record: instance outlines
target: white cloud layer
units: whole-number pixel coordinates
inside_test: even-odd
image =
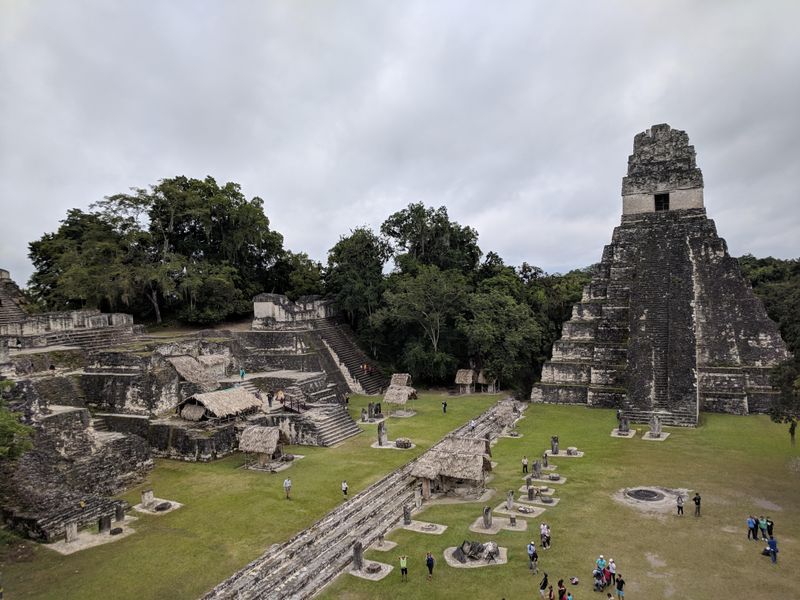
[[[0,3],[0,263],[22,284],[31,273],[26,244],[55,228],[71,206],[85,208],[102,197],[178,175],[239,182],[247,196],[262,196],[272,225],[285,236],[286,246],[321,260],[340,236],[359,224],[376,228],[391,213],[415,201],[447,206],[452,218],[478,229],[483,251],[495,250],[511,265],[526,261],[553,272],[596,263],[621,213],[620,185],[634,134],[662,121],[688,132],[704,174],[707,208],[734,255],[798,257],[800,133],[800,47],[798,2],[680,1],[438,2],[208,1],[6,0]]]

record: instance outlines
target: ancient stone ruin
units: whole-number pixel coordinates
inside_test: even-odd
[[[623,210],[621,225],[616,228],[589,285],[584,289],[582,301],[574,306],[571,319],[562,326],[562,338],[554,343],[552,359],[543,366],[541,381],[532,391],[531,401],[623,408],[632,422],[646,422],[657,413],[664,424],[695,426],[700,410],[746,414],[768,411],[776,392],[769,384],[769,370],[788,356],[785,344],[732,257],[706,213],[703,198],[703,179],[687,134],[663,123],[637,135],[622,186]]]

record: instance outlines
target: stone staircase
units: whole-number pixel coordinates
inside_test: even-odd
[[[0,280],[0,325],[23,321],[27,318],[27,314],[19,305],[16,300],[20,292],[16,285],[7,280]]]
[[[338,404],[330,404],[319,408],[318,415],[315,419],[319,436],[319,442],[321,446],[329,447],[338,444],[344,440],[359,434],[363,431],[350,416],[347,410],[342,406]]]
[[[108,327],[93,329],[78,329],[61,331],[48,334],[44,338],[46,345],[51,346],[56,345],[77,346],[91,352],[124,344],[136,338],[132,326],[123,326],[121,327]]]
[[[377,364],[369,358],[356,344],[353,333],[344,325],[337,323],[330,319],[320,319],[314,322],[314,331],[335,353],[338,358],[346,367],[351,377],[358,382],[366,394],[380,394],[388,385],[388,379],[380,370]],[[365,372],[361,365],[368,364],[371,368],[371,372]]]

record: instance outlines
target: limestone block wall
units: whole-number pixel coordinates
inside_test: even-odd
[[[154,456],[162,457],[193,462],[205,462],[226,456],[236,450],[238,442],[234,424],[223,425],[208,429],[192,428],[181,423],[165,421],[155,421],[150,423],[147,439]]]
[[[335,316],[335,312],[330,301],[314,296],[302,297],[295,302],[291,301],[285,296],[277,294],[260,294],[254,298],[254,317],[252,329],[286,329],[309,328],[313,321]]]

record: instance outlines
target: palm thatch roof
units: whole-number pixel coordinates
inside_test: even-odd
[[[491,463],[488,457],[482,454],[451,453],[438,449],[429,451],[417,460],[411,471],[411,475],[419,478],[430,479],[435,479],[440,476],[458,479],[483,482],[485,478],[485,473],[491,470]]]
[[[412,387],[404,385],[393,385],[395,384],[389,386],[384,396],[384,401],[388,403],[405,404],[412,396],[416,394],[416,390]]]
[[[167,361],[171,363],[180,376],[189,382],[196,384],[205,392],[210,392],[217,389],[219,385],[216,379],[206,371],[205,366],[192,356],[184,355],[180,356],[172,356],[166,357]]]
[[[455,383],[458,385],[471,385],[475,383],[476,375],[474,370],[470,369],[461,369],[456,372]]]
[[[178,413],[182,415],[186,405],[197,405],[205,408],[203,416],[208,419],[229,417],[256,411],[261,408],[262,402],[244,388],[236,387],[228,389],[196,394],[182,401],[177,407]]]
[[[200,421],[204,415],[206,411],[205,407],[201,405],[195,404],[185,404],[180,411],[180,416],[184,419],[192,421]]]
[[[396,373],[392,375],[390,382],[390,386],[409,386],[412,379],[410,374],[406,373]]]
[[[477,454],[482,454],[491,455],[489,440],[484,438],[470,437],[449,436],[443,444],[446,452],[456,453]]]
[[[274,454],[280,442],[281,433],[278,427],[251,426],[244,429],[241,434],[239,444],[239,450],[243,452],[272,455]]]

